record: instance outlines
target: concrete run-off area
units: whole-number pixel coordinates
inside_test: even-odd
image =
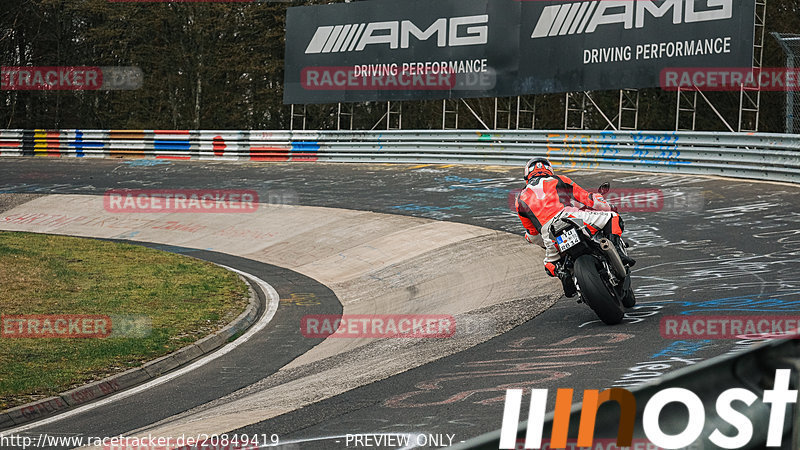
[[[560,285],[539,272],[524,269],[541,265],[542,251],[532,246],[521,245],[519,236],[475,226],[413,217],[309,206],[262,205],[253,213],[114,213],[104,208],[103,197],[86,195],[50,195],[39,197],[0,214],[0,229],[151,242],[226,253],[284,267],[312,278],[330,287],[342,303],[344,315],[393,314],[440,314],[455,317],[456,332],[446,339],[405,339],[377,338],[327,339],[273,375],[226,401],[217,401],[215,407],[169,419],[149,431],[162,437],[187,433],[223,433],[285,413],[424,364],[485,341],[533,317],[555,302],[560,294]],[[264,349],[264,358],[278,349]],[[514,309],[504,306],[516,300]]]

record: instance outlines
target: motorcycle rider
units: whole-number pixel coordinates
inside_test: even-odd
[[[582,220],[592,233],[601,230],[615,246],[624,265],[631,267],[636,263],[622,248],[623,244],[621,237],[624,227],[623,220],[600,194],[587,192],[568,177],[554,174],[551,164],[545,157],[537,157],[529,160],[525,167],[524,177],[526,186],[515,199],[516,211],[526,230],[525,238],[528,242],[537,244],[546,250],[544,261],[546,273],[552,277],[560,277],[566,297],[573,297],[577,291],[574,282],[563,268],[560,255],[553,242],[549,232],[553,220],[565,215]],[[575,201],[592,209],[582,210],[574,206]]]

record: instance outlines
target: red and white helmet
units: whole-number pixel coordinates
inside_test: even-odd
[[[553,176],[553,170],[549,160],[543,157],[536,157],[528,161],[525,167],[525,173],[524,178],[526,182],[529,182],[531,178],[536,177],[549,176]]]

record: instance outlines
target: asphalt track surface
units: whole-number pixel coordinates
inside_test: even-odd
[[[631,386],[709,358],[745,348],[755,340],[675,340],[662,337],[658,324],[663,316],[716,314],[745,315],[800,315],[800,187],[725,179],[579,170],[566,173],[588,190],[607,180],[617,189],[660,189],[669,197],[661,211],[624,213],[627,239],[638,262],[632,275],[639,302],[620,326],[602,326],[588,308],[564,297],[545,313],[503,335],[462,352],[231,433],[276,434],[293,448],[347,448],[347,433],[404,433],[456,443],[500,427],[505,388],[550,388],[549,411],[552,407],[556,388],[591,389]],[[61,193],[100,194],[111,188],[156,189],[254,189],[265,200],[408,215],[466,223],[521,234],[521,226],[507,204],[509,191],[522,187],[518,168],[466,166],[243,163],[41,159],[9,158],[0,163],[0,193]],[[263,377],[313,342],[292,341],[280,350],[255,341],[235,360],[203,368],[205,378],[187,391],[173,389],[150,402],[119,404],[114,420],[99,412],[32,429],[30,433],[113,435],[140,427],[212,399],[222,397]],[[262,277],[281,292],[282,277],[271,278],[273,267],[249,261],[237,261],[236,267]],[[275,328],[274,333],[292,333],[295,324]],[[539,267],[520,267],[519,271],[541,271]],[[246,388],[225,399],[246,394]],[[276,320],[286,313],[281,307]]]

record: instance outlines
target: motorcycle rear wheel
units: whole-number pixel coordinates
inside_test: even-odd
[[[583,255],[576,260],[574,264],[574,272],[577,279],[584,302],[591,307],[596,314],[605,324],[610,325],[618,324],[622,322],[624,315],[620,302],[615,294],[606,284],[600,276],[597,259],[590,255]]]

